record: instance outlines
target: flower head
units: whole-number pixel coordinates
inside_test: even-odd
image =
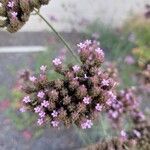
[[[12,18],[15,19],[17,18],[18,13],[16,12],[11,12]]]
[[[114,88],[112,85],[111,76],[106,75],[104,70],[100,68],[103,61],[102,55],[103,55],[101,48],[98,49],[98,42],[88,40],[78,45],[80,50],[79,55],[82,63],[77,65],[73,65],[71,64],[67,65],[63,65],[60,58],[55,58],[53,61],[54,68],[56,72],[62,76],[62,78],[54,80],[49,80],[48,74],[41,74],[37,75],[36,84],[31,82],[30,85],[27,81],[27,86],[24,88],[22,88],[26,93],[31,95],[33,99],[30,104],[26,103],[27,108],[31,109],[33,112],[38,113],[39,117],[44,119],[44,123],[47,123],[48,120],[50,120],[53,127],[57,127],[59,123],[68,127],[75,123],[78,127],[81,122],[80,127],[84,129],[91,128],[93,125],[93,120],[97,115],[100,112],[104,111],[104,107],[106,111],[110,109],[118,109],[117,113],[120,114],[122,108],[116,102],[117,100],[115,96],[112,91]],[[41,66],[40,70],[43,72],[46,70],[46,66]],[[45,80],[41,80],[41,75],[43,75]],[[98,73],[99,69],[102,71]]]
[[[41,107],[39,106],[38,106],[34,108],[35,113],[39,113],[41,111]]]
[[[93,125],[92,121],[88,119],[83,123],[81,124],[81,128],[84,129],[91,128]]]
[[[52,126],[54,127],[58,127],[59,123],[58,121],[51,121]]]
[[[74,72],[78,72],[80,70],[80,66],[76,65],[74,65],[73,68]]]
[[[9,1],[7,5],[9,8],[13,8],[14,6],[14,1]]]
[[[62,62],[59,58],[55,58],[53,61],[53,64],[56,66],[58,66],[62,64]]]
[[[36,81],[36,77],[34,76],[30,76],[29,79],[30,81],[35,82]]]
[[[51,114],[53,117],[57,117],[58,116],[58,112],[54,110],[53,111]]]
[[[40,127],[44,122],[42,118],[41,117],[40,119],[38,119],[37,123]]]
[[[26,112],[26,108],[25,107],[21,107],[19,110],[21,113]]]
[[[41,118],[45,117],[45,112],[41,111],[40,110],[39,115]]]
[[[43,91],[39,91],[41,92],[38,92],[37,96],[42,99],[43,97],[44,99],[45,93]]]
[[[95,49],[95,51],[100,55],[104,57],[104,53],[102,49],[100,48]]]
[[[126,138],[127,137],[127,133],[123,130],[121,130],[120,134],[122,138]]]
[[[98,111],[102,111],[102,107],[103,108],[100,104],[96,104],[95,109]]]
[[[31,102],[31,100],[29,96],[25,96],[23,99],[23,102],[27,103]]]
[[[109,80],[103,79],[101,83],[102,83],[103,86],[109,86]]]
[[[139,131],[135,130],[133,130],[133,132],[139,139],[141,137],[141,133]]]
[[[91,100],[91,98],[89,97],[84,97],[83,101],[85,105],[86,104],[90,104]]]
[[[45,100],[40,104],[44,107],[48,107],[49,106],[49,102]]]
[[[49,4],[47,3],[51,0],[41,0],[43,1],[36,0],[36,3],[35,0],[3,0],[1,1],[0,2],[0,8],[1,6],[2,14],[0,11],[0,18],[3,17],[5,17],[7,21],[1,22],[5,24],[2,26],[0,26],[4,28],[6,27],[8,32],[12,33],[16,32],[23,27],[26,22],[28,21],[30,16],[34,9],[38,8],[39,9],[42,5]]]
[[[47,67],[47,66],[42,65],[40,68],[41,71],[44,72],[46,71]]]

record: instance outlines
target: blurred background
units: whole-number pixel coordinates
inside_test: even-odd
[[[99,41],[106,54],[106,63],[103,65],[107,68],[108,66],[117,69],[119,81],[120,83],[119,88],[127,88],[133,86],[140,86],[141,91],[138,96],[145,101],[142,107],[146,112],[149,112],[149,105],[150,83],[145,80],[145,75],[139,78],[138,74],[144,70],[146,65],[150,63],[150,0],[93,0],[65,0],[58,0],[60,1],[51,0],[48,6],[41,7],[41,13],[69,43],[77,52],[76,44],[87,39],[93,39]],[[31,117],[30,114],[20,114],[19,110],[22,93],[20,92],[18,83],[19,75],[25,68],[31,70],[35,73],[38,73],[40,65],[50,65],[52,59],[59,55],[64,57],[66,63],[74,63],[71,57],[67,57],[69,54],[64,46],[42,20],[38,15],[33,14],[30,19],[22,29],[18,33],[11,34],[1,29],[0,32],[0,132],[0,150],[67,150],[78,149],[98,141],[101,137],[105,137],[104,133],[100,132],[102,128],[97,124],[94,129],[81,134],[75,127],[71,129],[62,129],[58,131],[47,127],[40,128],[36,126],[35,120],[35,116]],[[50,76],[53,80],[57,77],[53,71]],[[104,127],[108,128],[106,121],[104,121]]]

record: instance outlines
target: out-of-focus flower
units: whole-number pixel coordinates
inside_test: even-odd
[[[42,98],[40,99],[44,98],[45,94],[43,91],[39,91],[37,95],[37,97]]]
[[[58,121],[51,121],[52,126],[54,127],[58,127],[59,123]]]
[[[31,102],[31,100],[29,96],[25,96],[23,99],[23,102],[27,103]]]
[[[30,81],[35,82],[36,81],[36,77],[35,76],[31,76],[29,77]]]
[[[26,108],[24,107],[22,107],[18,110],[23,113],[26,112]]]
[[[129,55],[125,57],[124,62],[128,64],[129,65],[135,64],[135,61],[133,57]]]
[[[41,119],[38,119],[37,124],[40,126],[44,123],[43,118],[39,118]]]

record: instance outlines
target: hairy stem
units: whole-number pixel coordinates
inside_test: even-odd
[[[38,10],[34,9],[34,10],[45,23],[50,27],[57,36],[62,42],[73,56],[76,60],[77,61],[80,63],[80,60],[79,59],[71,48],[70,46],[66,41],[55,29],[44,17],[40,14]]]

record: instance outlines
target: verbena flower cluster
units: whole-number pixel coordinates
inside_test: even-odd
[[[49,0],[0,0],[1,5],[0,8],[0,17],[4,17],[6,19],[0,19],[0,27],[4,28],[5,27],[6,27],[8,31],[12,33],[13,32],[17,32],[28,20],[32,11],[34,10],[34,8],[38,9],[43,5],[44,5],[48,4]]]
[[[116,100],[115,94],[113,91],[115,83],[112,78],[110,78],[108,74],[100,68],[104,60],[104,53],[102,49],[98,47],[98,43],[94,41],[87,40],[83,43],[78,44],[79,54],[82,65],[70,65],[64,66],[60,58],[55,58],[53,61],[54,70],[63,76],[63,79],[59,79],[52,81],[48,80],[47,70],[47,66],[41,66],[39,76],[31,76],[26,71],[26,75],[21,75],[25,79],[25,83],[22,88],[27,95],[23,98],[23,103],[25,107],[21,108],[22,113],[27,109],[32,111],[37,114],[38,118],[37,125],[42,125],[47,122],[49,124],[54,127],[59,127],[62,125],[69,127],[73,124],[75,124],[83,129],[91,128],[93,124],[93,120],[96,118],[99,113],[105,110],[109,109]]]
[[[111,108],[109,109],[107,113],[108,113],[109,117],[117,128],[118,129],[120,130],[122,128],[121,123],[122,119],[126,116],[125,115],[129,117],[132,122],[132,129],[128,130],[130,131],[121,130],[120,134],[121,138],[122,138],[127,142],[134,140],[134,142],[137,142],[140,147],[143,146],[148,148],[150,145],[150,124],[149,120],[140,109],[139,107],[139,103],[138,99],[136,95],[136,90],[135,88],[131,88],[129,89],[123,90],[117,93],[117,100],[116,102],[112,104]]]
[[[136,110],[138,108],[139,104],[139,101],[138,103],[137,98],[134,93],[135,92],[134,89],[131,88],[129,89],[122,90],[117,93],[117,101],[114,102],[111,107],[108,111],[107,114],[108,112],[109,117],[112,120],[116,123],[119,123],[121,120],[123,115],[127,113],[132,111],[132,112]]]

